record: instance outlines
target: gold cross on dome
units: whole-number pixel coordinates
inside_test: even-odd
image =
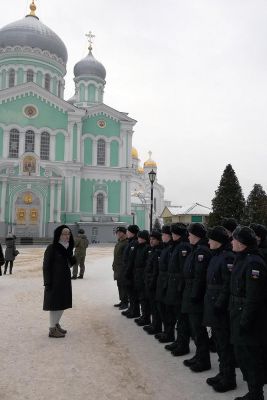
[[[88,48],[90,52],[92,50],[92,46],[93,42],[92,39],[96,37],[95,36],[90,30],[89,33],[85,34],[86,38],[87,37],[89,43],[89,47]]]

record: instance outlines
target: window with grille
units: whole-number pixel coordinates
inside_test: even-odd
[[[34,152],[35,135],[33,131],[31,130],[27,130],[25,136],[25,152]]]
[[[49,74],[45,74],[45,89],[49,91],[50,91],[51,78]]]
[[[9,72],[9,88],[12,87],[14,87],[15,83],[15,71],[14,69],[10,69]]]
[[[19,152],[19,132],[17,129],[13,129],[10,131],[9,144],[9,158],[18,158]]]
[[[106,145],[104,140],[103,139],[99,139],[97,142],[97,165],[105,165],[105,161]]]
[[[45,160],[49,160],[50,152],[50,135],[48,132],[44,132],[41,134],[40,151],[40,159]]]
[[[26,78],[27,82],[33,82],[34,73],[33,70],[29,70],[31,69],[27,70],[27,74]]]
[[[96,201],[97,199],[96,204],[96,213],[99,214],[104,214],[104,195],[102,193],[98,193],[97,196]]]

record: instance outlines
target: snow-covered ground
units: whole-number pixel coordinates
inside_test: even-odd
[[[216,355],[212,355],[212,370],[204,373],[194,374],[182,365],[182,360],[187,357],[173,357],[165,350],[163,345],[147,334],[131,320],[126,319],[112,305],[118,301],[116,285],[113,280],[111,267],[113,247],[109,246],[88,247],[85,279],[73,281],[73,308],[65,311],[60,324],[69,331],[64,339],[48,339],[48,313],[42,310],[43,293],[42,274],[42,260],[44,248],[22,247],[15,263],[14,274],[0,277],[0,313],[1,317],[0,340],[0,400],[86,400],[197,400],[232,399],[238,395],[246,393],[246,386],[238,372],[238,390],[218,395],[205,382],[206,378],[217,373]]]

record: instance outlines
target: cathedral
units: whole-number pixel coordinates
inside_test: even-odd
[[[78,228],[84,228],[91,242],[111,242],[115,240],[114,231],[118,225],[137,224],[144,229],[149,229],[150,213],[150,192],[151,186],[148,175],[152,169],[157,173],[157,163],[152,160],[150,151],[148,160],[142,166],[136,149],[132,147],[133,129],[137,121],[132,118],[126,113],[114,109],[104,103],[104,93],[106,74],[105,67],[94,58],[92,51],[92,33],[87,34],[89,45],[87,56],[75,64],[74,71],[74,95],[68,100],[64,100],[65,75],[68,56],[66,46],[56,33],[41,22],[36,14],[36,6],[33,0],[28,15],[20,20],[8,24],[0,29],[0,227],[0,237],[12,232],[18,237],[43,238],[52,238],[54,228],[62,223],[67,224],[76,232]],[[164,208],[164,188],[156,180],[154,184],[153,209],[153,220],[159,216]]]

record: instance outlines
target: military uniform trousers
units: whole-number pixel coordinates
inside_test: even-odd
[[[212,332],[215,340],[216,348],[219,358],[219,370],[222,375],[227,379],[231,379],[235,378],[235,363],[234,350],[232,345],[230,342],[230,326],[226,323],[222,323],[221,326],[212,326]]]
[[[196,347],[196,357],[197,361],[204,362],[210,362],[209,341],[209,339],[206,327],[205,328],[202,324],[203,318],[203,313],[190,313],[188,315],[190,327],[193,339],[195,343]]]
[[[120,301],[123,305],[127,305],[128,303],[128,297],[127,290],[125,286],[124,281],[120,279],[117,279],[117,284],[119,296]]]
[[[149,302],[150,310],[151,310],[152,324],[153,328],[157,331],[162,331],[162,322],[158,306],[158,303],[156,299],[156,294],[154,291],[148,290],[146,292],[147,298]]]
[[[78,266],[80,266],[80,271],[79,276],[83,277],[85,270],[85,256],[82,256],[75,254],[76,260],[76,262],[74,266],[73,267],[73,276],[76,277],[77,277],[78,271]]]

